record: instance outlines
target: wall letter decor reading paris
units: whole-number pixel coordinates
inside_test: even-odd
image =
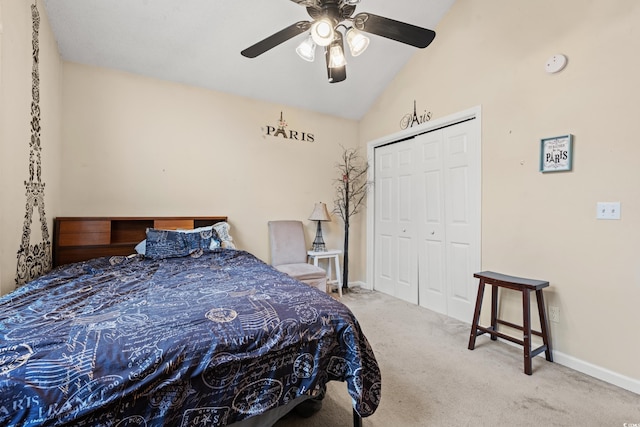
[[[44,184],[41,179],[41,158],[40,121],[39,76],[39,34],[40,16],[35,3],[31,5],[32,17],[32,55],[33,59],[32,72],[31,133],[29,145],[29,180],[25,181],[26,191],[26,210],[20,247],[17,253],[17,266],[16,285],[20,286],[48,271],[51,267],[51,247],[44,206]],[[42,241],[31,245],[31,226],[33,218],[33,213],[36,207],[40,218]]]

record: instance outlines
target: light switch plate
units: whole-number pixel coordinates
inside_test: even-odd
[[[598,202],[597,205],[596,219],[613,220],[619,220],[621,217],[621,207],[620,202]]]

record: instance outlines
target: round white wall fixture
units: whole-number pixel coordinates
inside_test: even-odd
[[[548,59],[545,65],[545,71],[549,73],[556,73],[564,69],[567,63],[567,57],[562,54],[555,54]]]

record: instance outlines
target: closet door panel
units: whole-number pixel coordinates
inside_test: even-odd
[[[405,142],[377,148],[375,154],[376,181],[374,185],[376,217],[375,224],[375,242],[376,248],[374,272],[374,288],[404,300],[417,304],[418,300],[417,277],[417,237],[415,233],[415,217],[416,203],[414,194],[416,177],[414,172],[415,158],[413,145],[410,140]],[[379,245],[384,245],[383,250],[378,250]]]
[[[462,303],[468,303],[472,298],[475,303],[475,295],[472,294],[468,285],[468,272],[470,268],[469,264],[470,254],[470,248],[469,244],[453,243],[450,246],[450,258],[452,263],[458,267],[453,269],[449,273],[451,277],[451,299],[460,301]]]
[[[473,161],[479,158],[479,149],[473,129],[474,122],[465,122],[442,130],[443,134],[443,142],[447,150],[444,162],[446,195],[445,202],[446,234],[446,263],[447,267],[446,286],[448,290],[447,315],[467,322],[471,321],[474,308],[477,284],[472,275],[479,270],[479,238],[475,238],[479,232],[479,197],[480,189],[479,161]]]
[[[416,137],[419,162],[417,168],[420,179],[416,197],[419,201],[418,222],[418,233],[421,244],[418,256],[419,272],[419,304],[424,307],[440,313],[446,314],[447,309],[446,271],[445,220],[444,191],[443,154],[442,131],[435,131]]]
[[[391,295],[395,295],[395,280],[397,273],[397,266],[395,254],[397,254],[397,243],[394,235],[395,225],[393,202],[395,195],[394,159],[393,152],[382,147],[378,153],[376,149],[376,183],[374,187],[376,201],[375,206],[376,211],[375,260],[375,289]]]

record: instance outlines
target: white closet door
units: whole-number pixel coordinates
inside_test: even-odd
[[[445,192],[443,132],[439,130],[417,136],[416,143],[418,162],[418,189],[416,197],[419,201],[418,226],[419,254],[419,305],[443,314],[447,314],[447,288],[446,277],[447,265],[445,205]]]
[[[418,304],[416,227],[415,218],[415,175],[414,170],[415,158],[412,140],[397,144],[391,144],[375,150],[375,222],[375,288],[380,291],[412,303]]]
[[[416,137],[419,159],[419,171],[418,196],[421,201],[419,215],[419,279],[420,305],[435,311],[469,323],[472,318],[477,286],[472,275],[479,270],[480,191],[479,152],[472,122],[464,122]]]
[[[375,148],[374,253],[374,289],[423,306],[432,310],[466,322],[471,322],[477,287],[472,274],[480,270],[480,196],[481,189],[479,129],[474,119],[419,135],[412,139]]]
[[[480,269],[480,225],[481,182],[479,136],[475,129],[475,121],[467,121],[442,130],[443,134],[445,187],[446,253],[446,278],[448,294],[447,307],[447,314],[451,317],[470,323],[473,316],[478,281],[472,275]]]

